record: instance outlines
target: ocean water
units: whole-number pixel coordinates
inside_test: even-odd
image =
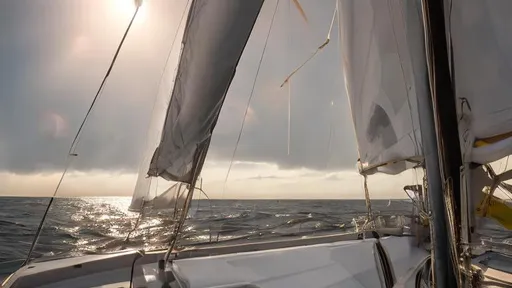
[[[213,241],[224,241],[263,238],[272,238],[293,235],[303,235],[333,231],[352,231],[351,221],[354,217],[366,214],[365,200],[201,200],[193,202],[179,245],[184,246]],[[172,220],[169,212],[145,213],[135,229],[138,214],[127,211],[130,201],[129,197],[89,197],[87,198],[59,198],[54,201],[33,256],[38,257],[61,257],[117,251],[129,248],[152,250],[166,247],[171,231]],[[26,198],[0,197],[0,275],[9,273],[17,269],[26,256],[49,198]],[[402,200],[373,200],[372,205],[373,211],[386,215],[410,214],[412,207],[410,202]]]

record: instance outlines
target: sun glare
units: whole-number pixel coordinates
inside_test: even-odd
[[[110,10],[119,17],[124,18],[130,18],[133,14],[138,5],[140,5],[140,7],[136,17],[135,22],[141,23],[145,21],[146,15],[145,10],[147,5],[144,5],[143,0],[109,0],[110,6]]]

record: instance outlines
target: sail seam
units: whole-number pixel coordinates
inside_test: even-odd
[[[414,118],[412,112],[412,107],[410,101],[410,90],[405,75],[405,71],[403,66],[403,62],[402,58],[400,54],[400,49],[397,41],[397,37],[394,24],[391,20],[391,29],[393,33],[395,46],[396,48],[402,74],[402,78],[404,82],[405,90],[407,99],[407,103],[409,110],[409,114],[411,119],[413,136],[414,138],[415,154],[418,155],[422,154],[418,150],[418,143],[416,135],[416,131],[414,123]],[[388,3],[388,8],[390,19],[392,16],[392,9],[389,0],[388,0],[387,5]],[[401,20],[404,21],[402,9],[400,8]],[[407,35],[404,37],[407,38]]]

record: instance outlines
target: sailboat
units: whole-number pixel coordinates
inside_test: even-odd
[[[465,0],[382,1],[378,0],[338,0],[336,11],[340,31],[342,63],[359,153],[358,169],[365,181],[364,189],[368,212],[361,233],[328,235],[234,244],[218,243],[178,250],[176,246],[194,194],[200,188],[197,184],[217,120],[240,58],[263,5],[272,5],[270,1],[192,0],[182,38],[182,50],[172,96],[163,121],[161,136],[139,179],[157,178],[175,182],[160,199],[167,198],[166,204],[179,206],[168,249],[164,251],[134,251],[42,261],[30,259],[3,282],[2,287],[296,287],[477,287],[484,285],[509,286],[511,272],[505,263],[512,263],[505,252],[506,244],[489,239],[478,243],[481,253],[475,257],[471,236],[476,225],[474,193],[481,184],[488,185],[487,177],[474,177],[473,173],[483,165],[511,154],[508,135],[511,113],[496,114],[496,108],[510,107],[512,98],[505,96],[509,83],[503,74],[474,74],[488,61],[500,67],[507,66],[507,51],[511,48],[504,31],[510,28],[508,2]],[[426,168],[426,182],[414,189],[416,206],[430,230],[430,244],[415,235],[380,235],[371,207],[370,194],[366,179],[377,173],[395,175],[407,170]],[[491,216],[493,191],[510,176],[506,173],[492,175],[492,183],[482,202],[482,217]],[[136,210],[161,202],[136,187],[131,209]],[[486,31],[503,32],[493,39]],[[459,111],[454,103],[465,98]],[[139,180],[138,187],[143,187],[146,180]]]

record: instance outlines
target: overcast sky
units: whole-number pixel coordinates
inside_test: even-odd
[[[361,179],[354,170],[357,157],[354,133],[340,66],[337,22],[333,27],[330,44],[291,79],[291,131],[290,152],[288,156],[288,86],[279,87],[289,73],[311,55],[326,38],[336,1],[300,0],[308,19],[307,23],[289,1],[280,2],[238,150],[226,191],[223,184],[239,131],[276,1],[266,0],[239,65],[216,128],[203,175],[211,197],[242,198],[362,198]],[[50,195],[65,164],[69,146],[96,92],[134,9],[132,0],[54,0],[9,0],[0,2],[0,117],[0,195]],[[186,1],[146,0],[130,32],[102,96],[97,103],[85,128],[70,170],[59,195],[131,195],[138,168],[146,148],[146,140],[156,95],[168,94],[179,51],[179,38],[174,48],[162,84],[160,80]],[[376,175],[376,198],[402,197],[400,183],[391,183]],[[402,182],[410,181],[413,174],[409,173]],[[160,103],[155,109],[166,109]]]

